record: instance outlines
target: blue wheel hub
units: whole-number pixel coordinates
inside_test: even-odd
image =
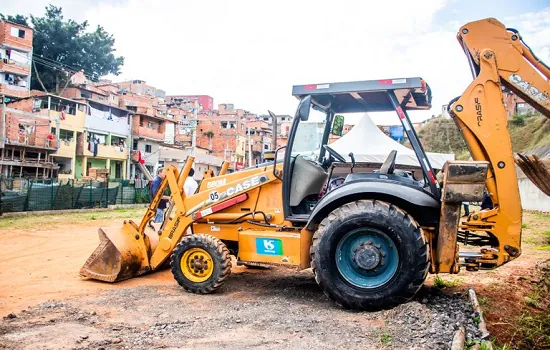
[[[344,279],[352,285],[362,288],[375,288],[383,285],[390,281],[396,273],[399,261],[399,257],[397,249],[393,241],[384,232],[370,228],[360,228],[349,232],[343,237],[337,246],[336,251],[336,262],[338,270]]]

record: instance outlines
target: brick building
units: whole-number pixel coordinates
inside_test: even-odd
[[[193,108],[196,99],[199,106],[199,111],[205,112],[214,111],[214,101],[212,97],[207,95],[170,95],[165,98],[166,102],[178,105],[183,108],[189,109]]]
[[[535,112],[536,110],[527,103],[520,97],[515,94],[511,91],[507,89],[503,88],[503,99],[506,112],[508,119],[512,119],[516,114],[526,114]]]
[[[0,123],[1,134],[0,147],[0,175],[10,177],[32,177],[39,178],[57,176],[58,165],[54,163],[52,155],[59,148],[55,133],[50,129],[52,117],[50,116],[53,105],[30,97],[30,81],[31,75],[33,30],[29,27],[4,20],[0,20],[0,92],[2,116]]]
[[[32,43],[33,30],[26,26],[8,21],[0,20],[0,94],[10,98],[15,98],[28,97],[31,82]]]
[[[115,84],[124,92],[129,92],[133,93],[137,95],[144,95],[157,98],[164,99],[166,94],[165,91],[146,84],[146,82],[142,80],[130,80],[132,81],[119,82]]]
[[[77,133],[76,142],[76,155],[74,164],[74,179],[87,179],[91,174],[90,169],[101,169],[108,172],[109,179],[123,179],[128,178],[130,167],[131,128],[132,112],[126,108],[120,107],[120,96],[115,85],[103,82],[96,85],[86,79],[83,73],[79,72],[73,75],[69,86],[63,93],[64,97],[70,98],[84,105],[85,114],[84,127]]]
[[[217,110],[202,112],[197,115],[196,140],[196,146],[208,148],[214,156],[229,161],[232,169],[238,169],[248,166],[249,154],[250,148],[252,165],[259,163],[263,160],[263,152],[270,149],[271,137],[271,131],[267,123],[255,114],[245,110],[236,108],[233,104],[219,104]],[[187,125],[178,129],[176,140],[184,146],[191,146],[193,116],[190,112],[179,119],[178,123]],[[247,146],[250,139],[251,147]],[[250,128],[250,138],[248,134]]]
[[[49,178],[57,175],[58,166],[53,160],[52,155],[58,148],[55,132],[52,133],[48,105],[35,98],[28,97],[2,105],[3,120],[2,125],[2,142],[0,152],[0,175],[7,177],[20,177]]]
[[[143,176],[138,166],[131,161],[132,152],[141,152],[145,167],[151,172],[160,163],[159,150],[161,145],[174,143],[176,118],[181,113],[174,113],[169,105],[164,102],[165,92],[147,84],[142,80],[134,80],[117,83],[105,80],[95,83],[89,82],[81,71],[71,78],[71,85],[63,94],[76,100],[86,101],[88,111],[86,121],[102,118],[101,125],[95,125],[93,130],[97,135],[89,132],[83,137],[81,151],[86,153],[85,145],[90,139],[90,134],[98,136],[103,146],[115,148],[114,154],[108,149],[101,149],[101,153],[106,154],[105,163],[91,165],[107,168],[114,162],[110,177],[139,178]],[[88,164],[90,160],[89,156],[83,164]],[[111,123],[116,120],[116,124]]]
[[[31,72],[33,31],[31,28],[5,20],[0,20],[0,94],[10,98],[20,98],[29,96]]]
[[[159,153],[160,146],[164,144],[173,144],[175,140],[175,128],[176,118],[167,105],[158,97],[152,96],[151,91],[160,91],[152,87],[147,87],[149,92],[145,94],[140,94],[122,89],[119,97],[120,101],[120,106],[129,110],[133,113],[133,117],[131,126],[132,136],[132,151],[140,151],[145,162],[145,165],[151,173],[155,166],[160,162]],[[132,168],[130,172],[132,177],[141,175],[139,169],[132,164]]]

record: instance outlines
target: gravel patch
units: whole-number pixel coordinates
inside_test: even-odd
[[[301,349],[307,348],[340,349],[390,348],[397,349],[449,349],[455,332],[461,326],[465,328],[467,339],[478,340],[480,335],[473,321],[473,312],[466,292],[446,294],[435,288],[424,287],[413,300],[389,310],[374,312],[358,312],[343,310],[327,299],[316,284],[310,271],[295,272],[283,269],[273,269],[266,271],[233,274],[221,290],[211,295],[196,295],[187,293],[174,282],[161,286],[115,289],[97,295],[44,303],[3,318],[0,324],[0,348],[55,348],[64,347],[72,349],[150,349],[154,348],[203,349],[239,349],[246,348]]]

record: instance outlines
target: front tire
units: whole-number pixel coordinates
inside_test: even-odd
[[[212,293],[223,284],[225,280],[231,273],[231,260],[229,251],[224,243],[216,237],[205,234],[192,234],[183,237],[172,253],[170,262],[171,270],[176,281],[187,291],[192,293],[205,294]]]
[[[397,207],[386,202],[374,200],[361,200],[346,204],[334,210],[322,221],[314,235],[310,251],[312,268],[317,282],[323,289],[324,293],[338,304],[345,308],[363,310],[376,310],[391,307],[406,301],[413,297],[423,284],[428,271],[429,260],[428,247],[421,230],[413,218]]]

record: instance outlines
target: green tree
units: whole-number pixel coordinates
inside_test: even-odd
[[[429,121],[422,127],[418,133],[421,142],[426,152],[449,153],[454,153],[457,159],[461,159],[465,160],[470,158],[470,154],[465,143],[463,138],[454,121],[450,118],[439,117]]]
[[[28,19],[28,17],[23,16],[18,14],[18,15],[13,16],[9,15],[7,17],[0,13],[0,19],[5,20],[7,20],[16,23],[27,26],[29,26]]]
[[[33,43],[33,62],[36,74],[32,74],[31,89],[41,89],[42,84],[49,91],[59,93],[68,82],[71,75],[77,71],[82,70],[89,79],[96,80],[107,74],[118,75],[124,62],[124,57],[115,57],[113,45],[115,41],[112,35],[105,31],[103,27],[99,26],[93,31],[87,31],[89,25],[87,21],[78,23],[70,19],[64,20],[61,7],[48,5],[44,17],[31,16],[31,26],[34,30]],[[27,18],[20,15],[8,16],[8,20],[15,21],[22,24],[27,23]]]

